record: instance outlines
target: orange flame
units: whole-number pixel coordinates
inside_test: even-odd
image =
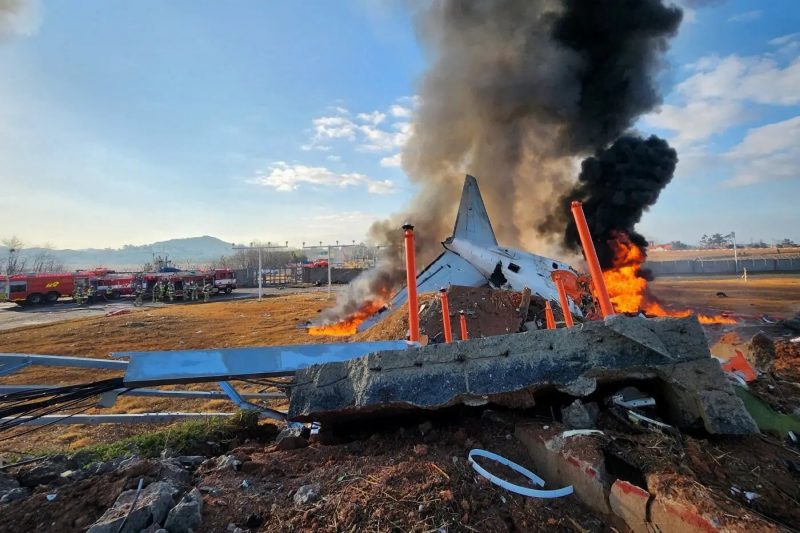
[[[649,292],[647,279],[641,274],[641,268],[646,258],[644,252],[630,240],[626,234],[620,233],[610,243],[614,251],[613,267],[603,272],[603,276],[615,311],[619,313],[637,313],[641,311],[650,316],[662,316],[683,317],[695,314],[701,324],[735,324],[736,320],[719,315],[703,315],[688,309],[678,311],[665,309]]]
[[[309,335],[326,336],[348,336],[356,334],[358,325],[385,306],[384,300],[381,299],[377,300],[368,300],[360,309],[335,323],[317,326],[313,326],[308,329]]]

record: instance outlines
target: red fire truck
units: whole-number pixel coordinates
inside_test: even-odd
[[[23,274],[0,278],[0,301],[6,299],[21,305],[53,304],[61,297],[73,297],[76,287],[81,287],[85,292],[91,286],[97,296],[106,299],[114,299],[133,294],[137,283],[142,283],[145,294],[152,295],[152,288],[160,280],[174,283],[177,297],[183,297],[183,285],[193,280],[200,289],[207,281],[213,285],[215,293],[223,293],[230,294],[236,287],[235,271],[227,269],[149,273],[120,273],[103,269],[94,269],[69,273]],[[112,289],[109,295],[108,288]]]

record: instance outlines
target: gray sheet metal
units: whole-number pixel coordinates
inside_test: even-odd
[[[486,285],[488,281],[479,271],[463,258],[450,251],[445,251],[439,257],[417,276],[417,287],[418,293],[433,292],[450,285],[477,287]],[[365,330],[384,319],[405,303],[407,299],[407,290],[403,287],[393,298],[387,310],[377,313],[360,324],[357,329],[360,332]]]
[[[14,353],[0,353],[0,375],[7,374],[29,365],[71,367],[104,369],[117,370],[126,370],[128,363],[125,361],[121,361],[53,355],[38,355]]]
[[[148,424],[168,422],[176,420],[191,419],[205,419],[225,417],[229,417],[237,413],[220,412],[210,413],[176,412],[165,412],[161,413],[119,414],[91,415],[84,414],[72,415],[47,415],[36,418],[27,416],[3,418],[0,421],[24,420],[23,425],[73,424],[90,424],[90,425],[115,423],[120,424],[144,423]]]
[[[148,352],[121,352],[113,355],[130,358],[124,381],[126,386],[143,386],[180,383],[193,383],[248,378],[291,375],[296,370],[315,364],[344,361],[378,351],[404,349],[410,345],[405,341],[380,341],[372,342],[282,346],[272,347],[251,347],[199,350]]]
[[[155,397],[172,398],[199,399],[204,400],[221,399],[226,400],[230,398],[229,395],[222,391],[167,390],[153,389],[135,389],[125,392],[125,396]],[[0,395],[22,391],[41,390],[49,390],[61,387],[54,385],[10,385],[0,384]],[[241,393],[240,396],[244,399],[286,399],[286,394],[279,392],[266,392],[264,393]],[[119,394],[128,389],[114,389],[113,393]]]

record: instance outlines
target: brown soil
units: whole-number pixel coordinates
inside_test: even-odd
[[[697,258],[710,259],[734,259],[734,254],[732,249],[691,250],[680,250],[658,251],[650,249],[647,255],[650,261],[692,260]],[[746,258],[750,259],[755,258],[761,259],[762,258],[772,259],[792,256],[796,257],[800,252],[800,248],[783,248],[779,249],[774,248],[738,248],[737,253],[739,258]]]
[[[764,314],[776,317],[790,317],[800,311],[800,274],[775,276],[750,276],[747,282],[738,277],[726,277],[658,278],[648,284],[654,295],[669,306],[690,308],[715,314],[724,311],[730,311],[738,315],[757,316]],[[724,293],[726,297],[717,296],[718,291]]]

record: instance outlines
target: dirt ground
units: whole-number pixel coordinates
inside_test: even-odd
[[[722,277],[659,277],[650,283],[651,291],[668,306],[687,307],[699,310],[729,311],[742,316],[758,317],[765,314],[782,318],[788,318],[800,312],[800,274],[787,274],[776,276],[751,275],[746,282],[741,278],[732,276]],[[722,292],[726,296],[717,296]]]
[[[650,261],[692,260],[696,258],[711,259],[734,259],[734,254],[732,249],[690,250],[678,250],[658,251],[650,249],[647,254]],[[800,253],[800,248],[780,248],[738,248],[737,253],[739,258],[767,258],[767,259],[791,256],[797,257]]]
[[[334,303],[322,292],[267,297],[262,301],[248,300],[136,310],[129,314],[109,317],[96,317],[0,331],[0,351],[11,352],[80,356],[106,358],[113,351],[137,351],[333,342],[345,342],[349,338],[312,336],[296,326]],[[702,278],[664,279],[653,283],[654,289],[663,300],[677,305],[722,310],[729,308],[750,315],[767,313],[787,316],[800,310],[800,277],[781,276],[777,277],[754,277],[745,284],[736,279]],[[34,452],[44,450],[71,450],[96,442],[108,442],[147,429],[142,426],[60,426],[43,429],[16,439],[0,441],[0,452]],[[113,408],[102,412],[195,411],[231,411],[233,406],[227,401],[172,400],[160,398],[121,397]],[[86,370],[34,367],[0,379],[1,384],[71,384],[117,376],[112,372],[97,372],[87,375]],[[402,319],[389,318],[378,333],[369,331],[355,336],[352,340],[376,340],[380,338],[402,338],[407,327]],[[184,386],[191,390],[214,390],[215,384]],[[261,390],[256,385],[236,384],[241,391]],[[715,293],[724,290],[729,298],[718,298]],[[285,405],[279,401],[270,404],[277,409]]]

